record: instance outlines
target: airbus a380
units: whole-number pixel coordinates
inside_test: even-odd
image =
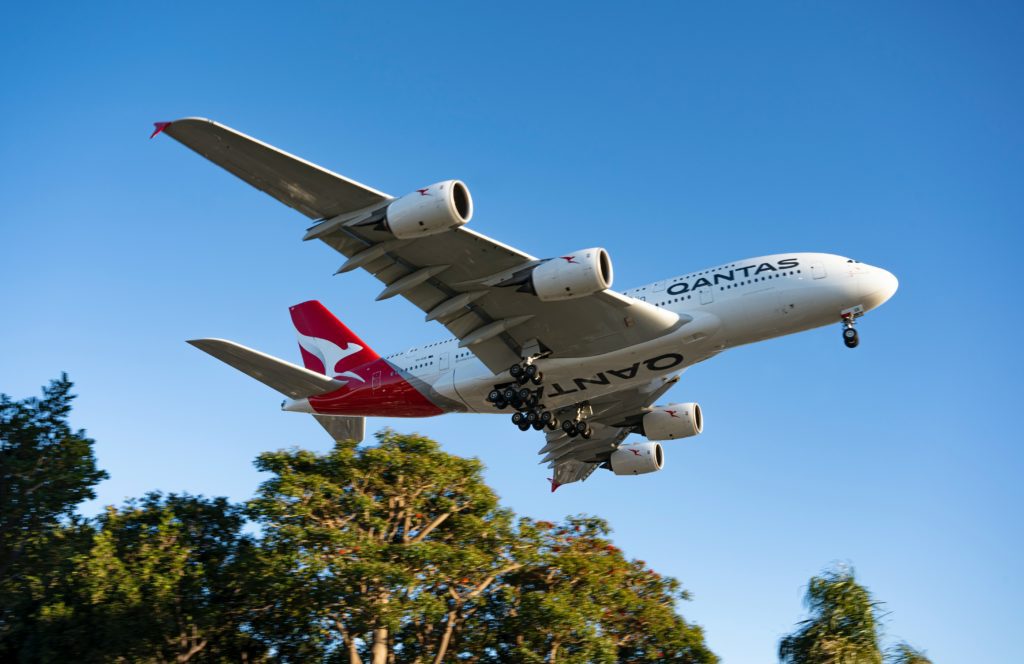
[[[312,414],[336,440],[363,438],[366,417],[424,417],[456,412],[501,414],[523,431],[545,431],[542,460],[552,468],[551,488],[586,479],[599,466],[622,476],[656,472],[665,466],[662,442],[701,434],[704,424],[700,405],[691,402],[654,405],[677,383],[684,370],[729,348],[832,324],[841,325],[843,342],[852,349],[859,344],[856,319],[892,298],[899,284],[891,272],[844,257],[822,253],[783,253],[740,260],[619,292],[612,290],[613,264],[604,248],[588,248],[541,260],[466,228],[474,211],[469,189],[459,180],[441,181],[396,198],[336,174],[210,120],[191,118],[156,124],[152,137],[162,132],[314,221],[302,239],[323,241],[346,257],[337,274],[363,268],[385,284],[376,299],[403,296],[455,337],[382,358],[316,300],[290,308],[304,368],[224,339],[199,339],[188,342],[287,396],[283,410]],[[624,444],[631,432],[646,437],[646,442]]]

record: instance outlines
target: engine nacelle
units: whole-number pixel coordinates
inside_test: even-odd
[[[637,475],[660,471],[664,465],[664,453],[661,445],[656,442],[646,442],[621,446],[613,452],[609,460],[612,471],[617,475]]]
[[[703,419],[701,407],[696,403],[682,403],[655,407],[644,415],[642,421],[642,434],[650,440],[660,441],[689,437],[702,433],[703,428]]]
[[[548,259],[533,269],[530,278],[530,288],[541,301],[555,301],[572,299],[589,295],[611,288],[613,277],[612,263],[606,250],[602,248],[591,248],[578,251],[570,255]]]
[[[398,239],[412,239],[444,232],[463,225],[470,221],[473,211],[472,200],[468,189],[465,184],[457,180],[449,180],[434,184],[401,197],[392,202],[386,210],[385,227]]]

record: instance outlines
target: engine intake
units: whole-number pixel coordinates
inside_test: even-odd
[[[641,433],[650,440],[661,441],[688,437],[700,434],[703,429],[703,417],[701,407],[696,403],[682,403],[663,406],[656,406],[642,417]]]
[[[647,442],[627,445],[622,445],[611,454],[609,462],[612,471],[617,475],[634,475],[645,474],[661,470],[664,466],[664,453],[661,445],[656,442]]]
[[[468,189],[464,183],[458,180],[447,180],[410,193],[395,200],[387,208],[384,225],[397,239],[412,239],[437,234],[463,225],[469,222],[473,213],[473,203]]]
[[[548,259],[533,269],[530,275],[529,288],[542,301],[555,301],[579,298],[611,288],[613,277],[613,271],[610,257],[604,248],[591,248],[578,251],[569,255]]]

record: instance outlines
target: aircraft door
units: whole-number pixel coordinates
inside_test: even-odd
[[[713,302],[713,291],[712,287],[705,286],[698,289],[700,296],[700,300],[701,304],[709,304]]]
[[[812,263],[810,267],[813,279],[821,279],[826,277],[827,273],[825,267],[823,263]]]
[[[449,353],[445,352],[439,355],[438,364],[438,368],[439,372],[443,372],[448,371],[449,367]]]

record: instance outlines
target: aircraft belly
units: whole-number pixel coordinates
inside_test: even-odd
[[[486,375],[468,372],[454,374],[451,387],[452,393],[441,392],[450,398],[455,396],[473,410],[486,413],[507,414],[507,410],[499,411],[486,401],[487,393],[497,386],[510,386],[540,391],[540,400],[549,410],[648,383],[654,378],[677,373],[687,367],[708,357],[721,349],[720,322],[716,316],[703,312],[695,312],[692,320],[659,339],[598,356],[567,358],[543,358],[536,363],[545,378],[540,388],[529,383],[521,387],[511,379],[507,372],[500,375]]]

